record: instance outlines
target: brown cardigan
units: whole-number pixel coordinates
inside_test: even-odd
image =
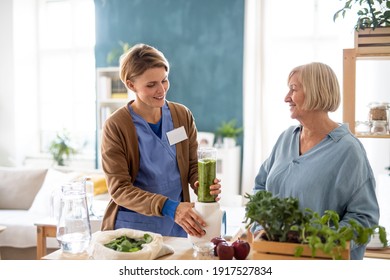
[[[167,198],[161,194],[151,193],[143,190],[133,185],[134,181],[139,169],[139,153],[137,135],[136,130],[129,111],[127,105],[122,107],[112,114],[106,121],[103,126],[101,150],[102,156],[102,165],[106,178],[108,187],[108,191],[111,197],[110,201],[104,215],[101,230],[113,230],[119,205],[145,215],[152,216],[161,216],[161,210]],[[184,201],[190,201],[189,188],[189,183],[193,189],[194,184],[198,177],[197,170],[197,131],[193,116],[189,109],[183,105],[176,103],[167,101],[175,128],[184,126],[188,139],[176,144],[176,156],[181,177]]]

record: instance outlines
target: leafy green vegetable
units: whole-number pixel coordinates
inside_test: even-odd
[[[246,194],[248,195],[244,196],[250,200],[246,205],[246,222],[250,221],[248,225],[249,226],[256,222],[262,226],[265,231],[267,239],[271,241],[290,242],[295,238],[296,234],[293,233],[294,229],[298,229],[302,225],[308,221],[308,219],[299,209],[298,199],[290,198],[281,199],[277,197],[273,197],[272,193],[265,191],[260,191],[253,195]]]
[[[347,225],[340,226],[338,213],[332,210],[325,211],[323,217],[307,207],[304,211],[300,211],[298,200],[294,198],[286,198],[282,199],[274,196],[269,191],[260,191],[252,195],[246,194],[245,196],[249,201],[246,205],[246,212],[245,221],[248,227],[256,223],[263,227],[267,240],[271,241],[288,242],[308,244],[312,251],[312,256],[315,256],[317,250],[321,250],[336,260],[341,258],[341,250],[345,249],[349,241],[352,241],[359,245],[366,244],[374,233],[379,233],[379,239],[385,248],[388,244],[385,228],[378,225],[370,227],[364,227],[355,220],[350,220]],[[302,247],[297,246],[295,255],[300,256],[302,252]]]
[[[135,252],[141,250],[143,244],[147,244],[151,242],[152,242],[153,238],[152,236],[148,234],[144,234],[143,238],[140,239],[136,239],[130,238],[124,235],[119,237],[108,243],[103,245],[105,246],[116,251],[125,252]]]

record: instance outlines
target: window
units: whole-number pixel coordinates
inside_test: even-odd
[[[79,152],[79,156],[93,159],[95,155],[95,131],[96,127],[95,100],[95,60],[94,55],[95,35],[94,0],[39,0],[38,25],[38,61],[39,117],[40,147],[41,153],[47,153],[48,145],[55,137],[57,133],[65,130],[69,132],[73,145]]]
[[[292,68],[299,65],[315,61],[324,62],[332,67],[339,79],[340,86],[342,86],[342,52],[343,48],[353,47],[353,18],[349,17],[333,23],[333,14],[344,5],[340,0],[275,0],[246,0],[246,41],[245,48],[246,56],[244,73],[244,122],[245,132],[243,158],[242,193],[251,192],[251,187],[260,165],[269,155],[280,133],[292,124],[297,124],[296,120],[291,119],[288,107],[284,101],[287,90],[287,76]],[[342,103],[338,110],[330,115],[333,120],[342,122]]]
[[[296,120],[291,120],[289,112],[283,100],[287,92],[287,76],[292,68],[299,65],[316,61],[324,62],[332,67],[339,79],[340,87],[342,86],[342,50],[348,44],[353,47],[353,24],[349,24],[344,20],[333,22],[333,14],[344,5],[338,0],[300,0],[294,1],[282,0],[280,1],[265,1],[266,5],[264,38],[264,95],[263,99],[265,107],[263,108],[265,123],[270,124],[267,131],[270,138],[266,141],[267,151],[271,149],[278,136],[286,127],[286,121],[296,125]],[[342,103],[338,110],[329,116],[336,121],[342,121]],[[272,111],[278,113],[273,115]]]

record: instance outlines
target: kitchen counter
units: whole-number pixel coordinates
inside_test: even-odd
[[[192,245],[189,239],[185,238],[173,237],[167,237],[163,237],[164,244],[168,245],[172,247],[175,253],[160,257],[158,260],[192,260]],[[91,259],[88,254],[78,255],[71,255],[62,254],[62,251],[59,249],[54,252],[43,257],[42,259],[47,260],[65,260],[69,259],[78,260],[83,260]]]
[[[384,259],[390,259],[390,248],[388,247],[389,248],[379,249],[366,249],[365,255],[364,258]]]
[[[163,237],[164,243],[170,246],[174,249],[174,252],[175,253],[160,257],[158,260],[191,260],[193,251],[191,242],[187,238],[171,237]],[[367,249],[365,255],[364,259],[390,259],[390,247],[385,249]],[[70,257],[63,254],[61,250],[58,250],[54,252],[43,257],[42,259],[47,260],[55,260],[78,259],[91,259],[87,254],[83,255],[74,256]]]
[[[227,223],[226,235],[223,237],[230,242],[238,238],[241,234],[245,232],[245,226],[242,222],[244,218],[245,212],[245,207],[221,207],[221,209],[226,211]],[[168,237],[164,236],[163,238],[164,244],[171,246],[174,250],[174,254],[167,255],[159,258],[159,260],[188,260],[192,259],[192,245],[189,239],[185,238],[172,237]],[[73,259],[91,259],[87,254],[83,255],[71,256],[62,254],[62,251],[59,249],[50,254],[44,256],[40,259],[52,260]]]

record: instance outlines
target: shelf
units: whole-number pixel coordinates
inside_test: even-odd
[[[104,123],[107,118],[114,112],[118,109],[127,104],[130,100],[134,99],[133,94],[126,89],[119,77],[119,67],[106,67],[102,68],[96,68],[96,117],[97,122],[96,133],[96,160],[95,165],[97,169],[101,168],[101,156],[100,152],[101,138],[101,131]]]
[[[382,27],[380,28],[376,28],[375,30],[368,28],[364,30],[359,30],[359,32],[355,32],[355,40],[354,44],[355,46],[356,54],[360,56],[368,56],[372,57],[379,56],[390,56],[390,27]]]
[[[375,138],[382,139],[380,138],[385,139],[390,139],[390,135],[389,134],[383,135],[378,135],[362,134],[356,133],[355,136],[359,138]]]
[[[369,29],[357,32],[355,32],[355,48],[351,49],[344,49],[343,52],[343,122],[349,124],[351,132],[355,134],[356,111],[355,107],[356,101],[356,61],[361,59],[378,60],[390,60],[390,28],[376,28],[375,30]],[[357,137],[362,138],[377,138],[390,139],[390,135],[364,135],[358,134]]]
[[[113,98],[111,99],[100,100],[99,103],[101,106],[108,105],[114,104],[113,105],[123,104],[123,105],[128,103],[129,101],[129,99],[124,99],[120,98],[116,99]]]
[[[357,54],[356,57],[357,60],[390,60],[390,58],[389,54]]]

